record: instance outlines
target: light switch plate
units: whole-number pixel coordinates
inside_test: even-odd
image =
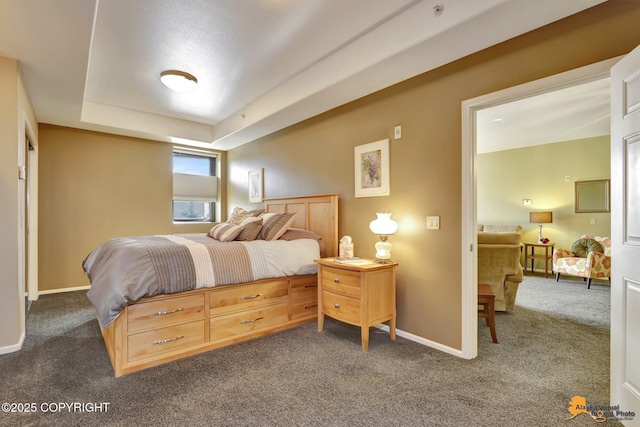
[[[396,126],[394,129],[394,139],[401,139],[401,126]]]
[[[440,229],[440,217],[438,216],[427,216],[427,229]]]

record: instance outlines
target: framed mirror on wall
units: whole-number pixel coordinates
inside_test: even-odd
[[[587,213],[610,212],[610,191],[609,186],[610,180],[606,179],[607,180],[600,180],[578,181],[575,182],[575,213]]]

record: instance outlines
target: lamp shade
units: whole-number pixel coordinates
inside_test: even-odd
[[[548,223],[552,223],[552,212],[530,212],[530,223],[535,223],[539,224]]]
[[[370,228],[373,233],[379,235],[391,235],[395,233],[398,229],[398,223],[391,219],[391,213],[383,213],[376,213],[377,219],[373,220],[370,224]]]

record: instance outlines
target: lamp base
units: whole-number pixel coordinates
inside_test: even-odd
[[[383,264],[390,264],[395,262],[390,259],[376,259],[375,258],[374,263]]]
[[[538,242],[536,243],[542,243],[542,238],[543,240],[542,233],[542,224],[539,224],[539,231]]]
[[[382,263],[386,264],[391,262],[390,259],[391,244],[387,240],[387,235],[381,235],[380,237],[381,241],[380,241],[375,244],[376,252],[376,258],[375,263]]]

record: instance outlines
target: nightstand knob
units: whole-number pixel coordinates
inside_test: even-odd
[[[340,279],[336,277],[336,278],[333,279],[334,283],[339,283],[340,281]]]
[[[339,309],[340,308],[340,304],[336,303],[335,305],[334,303],[334,308]]]

